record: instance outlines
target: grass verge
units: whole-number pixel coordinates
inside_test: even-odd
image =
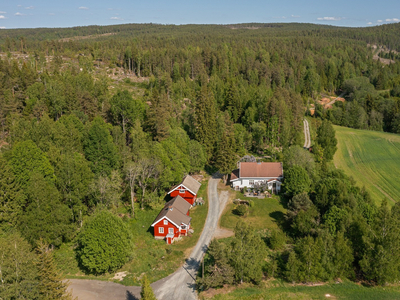
[[[317,286],[292,285],[276,280],[272,281],[266,282],[257,287],[252,286],[244,287],[240,287],[228,293],[214,295],[208,298],[204,293],[201,299],[227,300],[240,299],[244,300],[267,299],[342,299],[365,300],[383,299],[382,300],[400,299],[400,287],[396,286],[380,287],[368,287],[355,283],[347,281],[340,283],[330,283]],[[219,293],[216,289],[215,293]]]

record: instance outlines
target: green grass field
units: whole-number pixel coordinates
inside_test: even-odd
[[[400,299],[400,287],[367,287],[351,282],[346,282],[338,284],[334,283],[317,286],[300,286],[302,285],[293,286],[275,279],[273,282],[264,283],[259,287],[253,287],[239,288],[228,294],[220,294],[213,297],[210,299],[219,300],[231,300],[235,299],[248,300],[273,299],[279,300],[288,299],[296,299],[300,300],[311,299],[341,299],[364,300],[373,300],[378,299],[385,300]],[[209,299],[211,298],[203,297],[203,299]]]
[[[222,227],[230,229],[234,229],[238,221],[242,220],[253,227],[259,229],[274,229],[279,228],[277,224],[283,220],[286,209],[281,205],[279,196],[273,196],[273,198],[267,198],[263,199],[251,198],[244,197],[241,192],[236,192],[236,196],[235,199],[251,200],[254,202],[254,206],[249,208],[249,211],[247,215],[242,217],[238,216],[233,213],[233,210],[235,206],[233,203],[229,203],[226,208],[224,213],[221,218],[220,225]]]
[[[370,193],[374,201],[379,204],[385,196],[388,199],[389,203],[393,204],[400,199],[400,135],[373,131],[359,130],[336,126],[334,126],[338,143],[338,149],[334,157],[334,163],[336,167],[344,170],[346,174],[353,177],[360,187],[365,186]]]

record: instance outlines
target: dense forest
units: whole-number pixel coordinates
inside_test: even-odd
[[[210,272],[200,283],[207,287],[242,281],[259,282],[263,275],[280,276],[296,283],[343,277],[366,280],[379,284],[397,281],[400,276],[398,205],[390,209],[384,201],[378,209],[366,191],[358,189],[351,179],[331,165],[336,143],[331,123],[356,128],[400,133],[400,64],[393,52],[388,56],[395,61],[387,65],[374,58],[373,43],[394,51],[400,51],[398,36],[400,24],[354,29],[306,24],[254,24],[229,25],[192,25],[182,26],[147,24],[133,24],[101,27],[95,26],[60,29],[35,29],[1,30],[0,35],[0,166],[0,248],[13,254],[1,258],[2,276],[0,295],[5,298],[22,297],[33,299],[44,297],[39,282],[40,269],[28,263],[69,241],[77,242],[77,256],[83,269],[94,275],[115,270],[130,258],[127,246],[122,244],[117,258],[102,266],[85,258],[88,232],[95,228],[100,216],[129,241],[131,237],[117,213],[122,206],[129,207],[130,218],[135,218],[135,209],[150,210],[163,203],[166,192],[185,175],[203,171],[229,174],[240,158],[247,154],[265,157],[271,161],[284,161],[286,180],[287,221],[280,232],[264,239],[247,227],[238,227],[237,236],[247,236],[249,253],[237,253],[239,238],[229,245],[212,242],[209,266],[226,270],[227,278],[208,280],[219,273]],[[312,154],[301,149],[303,139],[302,122],[312,104],[316,106],[314,117],[320,125]],[[344,92],[347,101],[335,103],[332,109],[325,109],[317,103],[322,94],[334,95]],[[255,250],[261,263],[245,271],[241,258],[254,256]],[[15,278],[12,259],[21,261],[19,273],[28,275]],[[24,252],[11,252],[10,239]]]

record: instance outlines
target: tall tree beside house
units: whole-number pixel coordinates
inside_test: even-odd
[[[201,88],[196,100],[195,113],[195,136],[196,140],[200,142],[205,148],[207,155],[208,161],[212,157],[216,144],[217,127],[216,120],[217,116],[213,94],[205,83]]]
[[[284,184],[286,193],[293,196],[304,192],[308,192],[309,191],[311,182],[307,172],[303,167],[296,165],[294,165],[294,166],[288,169],[285,173],[285,180]]]
[[[150,285],[150,282],[146,275],[144,275],[141,281],[141,294],[140,292],[141,298],[143,300],[157,300],[152,289]]]
[[[54,262],[53,253],[51,249],[40,239],[36,250],[38,255],[37,269],[38,267],[38,280],[39,278],[38,290],[40,299],[51,300],[72,300],[73,298],[71,293],[67,291],[68,283],[63,282],[63,278],[61,274],[57,271],[56,266]]]
[[[235,164],[238,159],[234,151],[235,147],[234,146],[234,138],[226,133],[223,133],[222,137],[218,144],[217,149],[215,157],[215,166],[218,168],[219,172],[223,174],[223,180],[225,184],[227,180],[227,175],[235,168]]]

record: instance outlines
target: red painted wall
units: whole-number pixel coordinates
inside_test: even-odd
[[[194,195],[188,191],[186,189],[184,193],[180,193],[179,189],[175,190],[170,194],[172,198],[173,198],[179,195],[192,205],[193,205],[196,198],[196,195]]]
[[[174,225],[170,222],[168,220],[168,224],[166,225],[164,225],[164,219],[155,224],[154,227],[154,236],[159,237],[164,237],[168,234],[168,230],[169,228],[173,228],[174,230],[174,236],[175,238],[179,237],[179,229]],[[164,233],[159,233],[159,228],[162,227],[164,228]]]

